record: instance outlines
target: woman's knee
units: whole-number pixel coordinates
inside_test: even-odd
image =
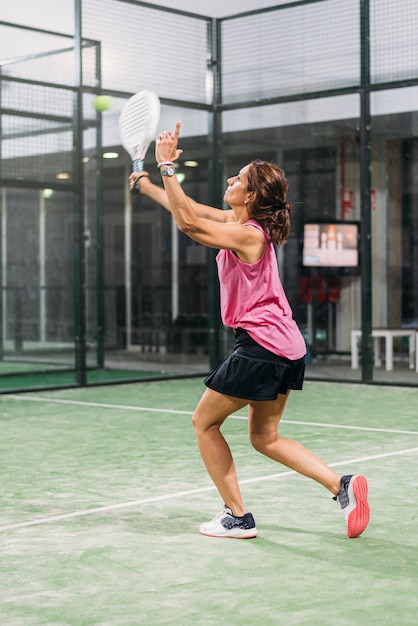
[[[192,417],[192,424],[196,434],[198,435],[208,431],[213,428],[218,428],[219,430],[220,425],[217,421],[213,421],[207,418],[206,414],[196,410]]]
[[[196,433],[201,429],[201,419],[199,419],[199,414],[195,411],[192,417],[192,425]]]
[[[277,432],[273,433],[259,432],[250,432],[250,441],[254,449],[260,453],[265,454],[268,449],[278,438]]]

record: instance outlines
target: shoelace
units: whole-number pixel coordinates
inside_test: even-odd
[[[216,514],[212,521],[214,522],[218,521],[227,514],[230,514],[230,510],[225,504],[224,507],[217,515]]]

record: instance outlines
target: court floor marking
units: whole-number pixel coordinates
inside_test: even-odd
[[[128,405],[123,405],[93,402],[52,398],[45,397],[23,396],[10,394],[6,394],[2,397],[6,399],[17,400],[62,404],[67,405],[90,406],[98,408],[104,408],[142,412],[148,412],[167,413],[183,415],[193,415],[193,411],[178,410],[165,408],[144,407]],[[388,429],[371,427],[348,425],[325,423],[291,420],[282,419],[281,423],[297,425],[305,425],[318,427],[344,429],[397,434],[414,435],[418,435],[418,431],[413,431],[397,429]],[[248,420],[247,416],[239,415],[230,415],[228,419],[235,419]]]
[[[73,518],[125,508],[150,504],[167,500],[199,494],[216,489],[214,485],[210,486],[145,498],[138,500],[108,505],[94,508],[75,511],[71,512],[33,520],[0,526],[0,532],[49,523],[68,520]],[[388,453],[384,453],[351,459],[328,464],[330,467],[334,467],[384,458],[409,454],[418,452],[418,447],[415,447]],[[292,469],[288,471],[252,478],[240,480],[240,485],[261,482],[268,480],[273,480],[296,474]]]

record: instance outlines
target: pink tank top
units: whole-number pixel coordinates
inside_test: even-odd
[[[271,352],[291,360],[302,358],[306,352],[306,344],[296,323],[292,317],[292,312],[280,280],[275,252],[267,231],[256,220],[250,220],[244,225],[258,228],[267,237],[263,256],[254,265],[242,262],[233,251],[221,249],[216,258],[220,283],[221,316],[224,324],[234,329],[241,327],[259,344]]]

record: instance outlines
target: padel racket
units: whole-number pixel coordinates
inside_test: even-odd
[[[132,96],[125,104],[122,110],[119,120],[119,129],[122,144],[131,157],[133,166],[133,172],[138,173],[143,170],[145,156],[151,141],[155,139],[160,116],[160,102],[158,97],[154,92],[148,91],[141,91]],[[136,185],[131,192],[136,194],[140,191]]]

